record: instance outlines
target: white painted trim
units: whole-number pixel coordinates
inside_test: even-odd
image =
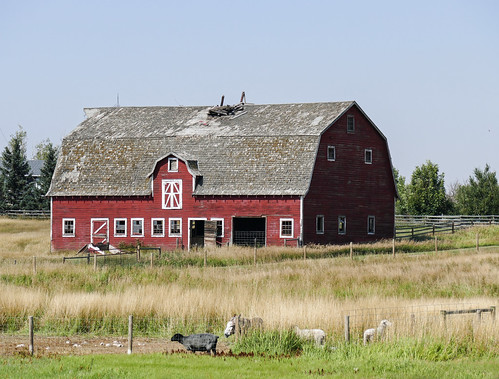
[[[144,218],[131,218],[130,227],[130,237],[144,237]],[[140,234],[135,234],[133,233],[134,221],[141,221],[142,231],[142,233]]]
[[[168,221],[168,237],[176,238],[181,237],[182,237],[182,218],[169,218]],[[171,231],[171,221],[180,221],[180,234],[172,234]]]
[[[126,237],[128,236],[128,232],[127,230],[128,226],[128,222],[126,218],[114,218],[113,223],[114,225],[113,234],[114,232],[113,236],[117,238],[121,238]],[[116,231],[116,222],[118,221],[125,221],[125,234],[117,234]]]
[[[91,243],[94,243],[94,233],[99,231],[100,230],[101,230],[105,225],[107,229],[106,238],[105,240],[109,242],[109,218],[91,218],[90,222],[91,226],[91,233],[90,237]],[[102,225],[94,232],[93,227],[94,229],[94,222],[100,222],[98,221],[104,222],[106,222]]]
[[[62,221],[62,237],[66,238],[68,237],[72,238],[75,237],[76,231],[76,225],[75,218],[63,218]],[[66,234],[64,228],[65,230],[65,221],[72,221],[73,223],[73,233],[71,234]]]
[[[294,238],[294,219],[292,218],[280,218],[279,227],[279,232],[280,238],[286,239],[287,238]],[[286,221],[291,221],[291,235],[283,235],[282,232],[282,223]]]
[[[212,218],[209,220],[214,221],[222,221],[222,232],[221,236],[216,235],[218,236],[216,237],[224,237],[225,221],[225,219],[223,218]]]
[[[153,238],[164,237],[165,235],[165,218],[151,218],[151,237]],[[154,221],[162,221],[163,228],[162,229],[162,233],[160,234],[155,234],[154,231]]]
[[[190,224],[191,226],[191,221],[199,220],[203,220],[205,221],[208,219],[206,218],[188,218],[188,223],[187,227],[188,235],[187,234],[188,240],[188,252],[190,249],[190,245],[191,231]]]
[[[182,209],[183,195],[182,190],[183,192],[182,180],[180,179],[163,179],[162,182],[162,209]],[[176,184],[178,185],[178,204],[179,205],[175,206],[168,207],[166,203],[166,195],[170,193],[165,192],[165,185],[170,182],[171,186],[172,186]]]

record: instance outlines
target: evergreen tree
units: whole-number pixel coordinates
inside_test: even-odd
[[[428,161],[424,165],[416,167],[412,175],[409,187],[408,204],[408,209],[410,214],[421,215],[438,215],[447,213],[451,208],[450,200],[447,198],[444,185],[444,174],[439,173],[438,165]]]
[[[5,208],[15,210],[22,209],[21,204],[23,197],[32,189],[28,188],[33,184],[33,179],[30,174],[30,168],[26,158],[26,150],[25,143],[26,133],[21,127],[11,139],[2,154],[2,162],[1,173],[4,192]]]
[[[45,151],[44,164],[41,170],[41,175],[39,184],[42,198],[42,209],[46,210],[50,210],[50,203],[49,199],[45,197],[50,187],[52,178],[55,168],[57,160],[57,149],[49,142]]]
[[[475,168],[474,173],[474,177],[470,176],[467,184],[459,186],[456,192],[456,207],[459,213],[467,215],[490,215],[499,214],[499,184],[496,176],[496,172],[490,170],[488,163],[483,171],[478,168]]]

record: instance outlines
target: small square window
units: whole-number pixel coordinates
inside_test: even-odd
[[[324,234],[324,216],[322,215],[317,215],[316,218],[316,234]]]
[[[281,219],[280,222],[280,238],[293,238],[293,219]]]
[[[176,158],[168,158],[168,171],[171,172],[178,172],[178,159]]]
[[[375,216],[368,216],[368,234],[370,235],[374,235],[375,233]]]
[[[372,149],[365,149],[365,163],[368,164],[372,164],[373,155],[372,153]]]
[[[350,133],[354,133],[355,131],[355,119],[353,115],[348,115],[347,118],[347,132]]]
[[[346,233],[346,216],[339,216],[338,219],[338,234],[345,235]]]
[[[63,237],[74,237],[75,235],[75,219],[63,219]]]
[[[152,227],[151,235],[154,237],[163,237],[164,235],[164,219],[160,218],[153,218],[152,221],[151,225]]]
[[[327,160],[330,161],[335,161],[336,156],[335,151],[335,146],[328,146],[327,151]]]
[[[181,219],[177,218],[172,218],[170,219],[169,220],[169,226],[170,224],[169,231],[169,237],[179,237],[182,235],[181,230]]]
[[[141,237],[144,235],[143,232],[143,219],[133,219],[131,220],[132,224],[132,229],[131,236],[134,237]]]
[[[114,234],[115,237],[126,237],[127,235],[127,230],[126,232],[127,224],[127,220],[125,219],[115,219],[115,223]]]

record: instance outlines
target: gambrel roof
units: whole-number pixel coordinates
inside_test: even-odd
[[[244,104],[244,110],[231,116],[212,117],[207,115],[210,107],[122,107],[86,109],[87,118],[63,140],[49,195],[54,196],[144,196],[151,195],[152,188],[150,175],[159,159],[169,154],[173,154],[190,163],[202,178],[193,195],[305,195],[309,187],[321,134],[356,102],[343,102],[266,105]]]

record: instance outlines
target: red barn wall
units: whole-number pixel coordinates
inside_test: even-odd
[[[224,218],[224,236],[221,241],[223,244],[230,243],[232,234],[232,217],[266,217],[266,245],[284,245],[284,238],[280,238],[280,218],[293,218],[293,237],[298,239],[300,231],[300,198],[296,196],[255,197],[237,196],[212,196],[196,197],[192,196],[193,178],[184,163],[179,159],[179,172],[168,172],[166,158],[157,167],[154,173],[153,196],[135,197],[82,197],[76,198],[56,197],[52,198],[52,231],[51,246],[53,250],[70,249],[78,249],[91,242],[91,218],[109,218],[109,242],[116,247],[121,243],[135,244],[139,239],[143,245],[174,249],[180,242],[184,247],[188,246],[188,218]],[[182,179],[182,209],[162,209],[162,179]],[[182,218],[182,239],[168,236],[169,218]],[[152,218],[165,218],[165,237],[151,236]],[[75,218],[75,237],[62,237],[62,218]],[[114,218],[127,218],[127,237],[114,237]],[[143,218],[144,237],[134,237],[130,235],[132,218]]]
[[[352,242],[364,242],[393,237],[394,225],[394,204],[396,196],[390,159],[387,143],[358,108],[354,106],[338,120],[322,135],[309,191],[304,200],[304,243],[332,243],[339,244]],[[316,234],[316,215],[324,215],[324,234]],[[375,235],[367,235],[367,216],[375,216]],[[346,216],[346,234],[341,236],[338,232],[338,216]],[[347,133],[347,115],[353,115],[355,120],[355,132]],[[336,156],[335,161],[327,161],[327,146],[335,146]],[[372,164],[365,164],[365,149],[372,149]]]

